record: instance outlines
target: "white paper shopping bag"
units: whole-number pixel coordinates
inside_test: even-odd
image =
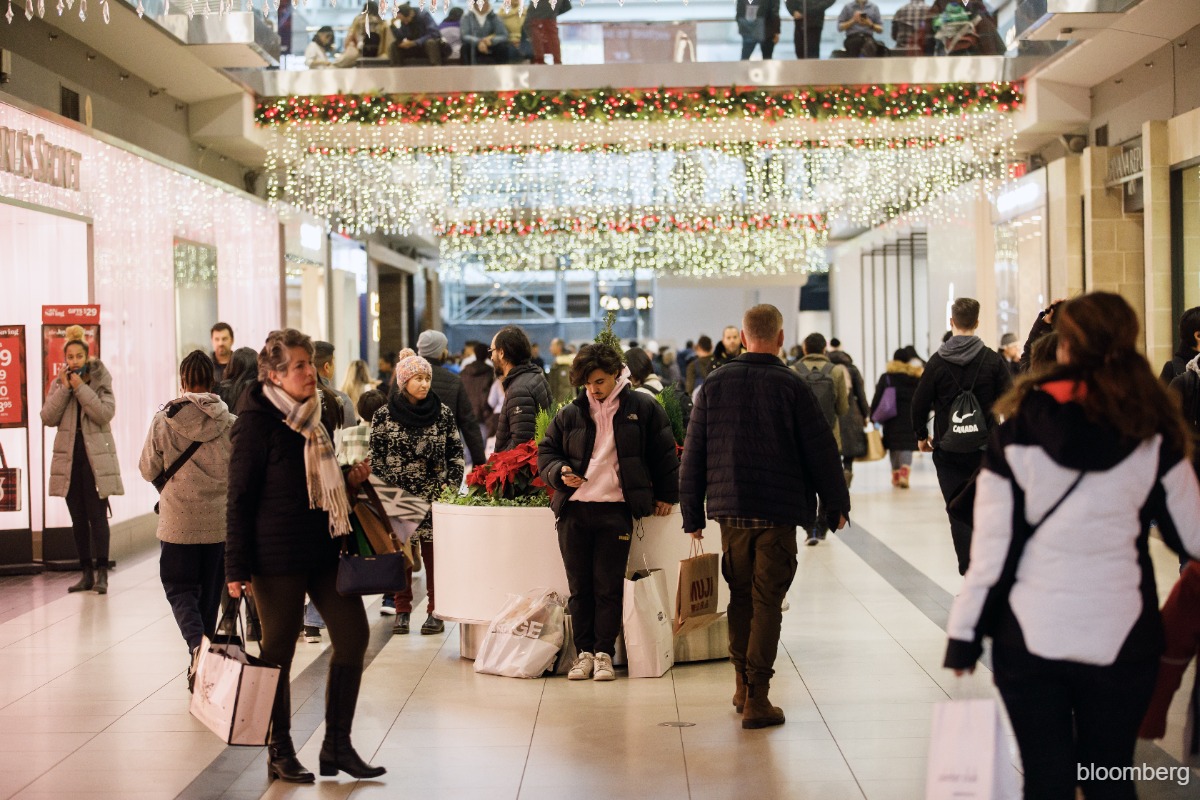
[[[262,746],[266,743],[277,683],[280,678],[280,669],[246,653],[239,644],[212,644],[206,636],[202,641],[189,712],[228,744]]]
[[[564,624],[565,604],[562,597],[548,588],[532,589],[523,596],[510,596],[509,601],[491,622],[475,659],[474,668],[476,673],[522,678],[537,678],[553,667],[564,642]]]
[[[948,701],[935,705],[927,771],[926,800],[1014,800],[1020,796],[1018,776],[1009,756],[1004,727],[998,702],[990,699]]]
[[[625,580],[623,604],[623,630],[629,677],[660,677],[674,665],[672,611],[669,606],[665,573],[661,569],[637,570]]]

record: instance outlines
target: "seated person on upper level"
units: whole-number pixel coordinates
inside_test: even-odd
[[[838,19],[838,30],[845,34],[844,48],[845,56],[851,58],[880,56],[887,54],[883,44],[874,39],[874,35],[883,32],[881,12],[876,4],[870,0],[849,0],[840,13]]]
[[[461,24],[464,12],[463,8],[455,7],[450,9],[439,28],[443,40],[450,48],[449,63],[462,63],[462,37]]]
[[[506,26],[493,10],[488,0],[473,3],[464,14],[461,28],[463,44],[463,63],[472,64],[486,63],[497,64],[507,64],[516,60],[517,54],[516,47],[511,43]]]
[[[934,0],[931,8],[932,24],[937,42],[937,55],[1003,55],[1008,47],[999,35],[996,17],[982,0]]]
[[[349,27],[346,38],[347,50],[353,45],[363,58],[379,58],[388,56],[391,39],[390,28],[380,15],[379,4],[374,0],[369,0],[365,5],[362,12],[354,17]]]
[[[909,0],[909,2],[897,9],[894,15],[892,25],[892,37],[897,44],[891,52],[896,55],[911,56],[932,55],[934,42],[932,28],[933,10],[922,0]]]
[[[427,60],[430,65],[439,66],[450,56],[451,48],[442,38],[442,33],[432,15],[424,9],[414,9],[410,3],[406,2],[397,7],[393,26],[394,42],[389,53],[393,64],[402,66],[410,62]]]
[[[532,46],[526,26],[526,17],[520,0],[502,0],[497,14],[507,29],[510,41],[516,47],[518,56],[515,60],[522,63],[532,59]]]
[[[332,26],[322,26],[307,46],[305,52],[305,64],[309,69],[352,67],[357,61],[360,54],[356,47],[349,45],[341,55],[336,54],[334,46],[335,36]]]

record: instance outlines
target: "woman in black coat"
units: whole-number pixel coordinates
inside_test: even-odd
[[[554,490],[552,505],[570,590],[569,608],[578,656],[567,677],[571,680],[611,681],[615,678],[611,659],[621,626],[624,580],[635,517],[666,516],[678,499],[678,461],[671,423],[656,399],[631,387],[619,352],[608,344],[583,345],[572,363],[570,384],[587,390],[556,415],[539,446],[538,473]]]
[[[890,419],[881,422],[883,443],[889,453],[892,469],[892,486],[900,488],[909,489],[912,458],[912,453],[918,449],[917,439],[912,422],[912,401],[920,378],[923,372],[923,363],[912,346],[896,350],[892,359],[886,366],[885,374],[879,378],[870,409],[871,418],[877,420],[876,412],[888,387],[895,388],[897,414]]]
[[[290,667],[303,625],[305,593],[326,621],[332,642],[326,701],[326,733],[319,757],[322,776],[334,776],[340,769],[359,779],[378,777],[387,770],[364,763],[351,746],[350,731],[360,686],[369,629],[361,598],[341,596],[335,588],[341,537],[349,533],[350,498],[371,472],[368,461],[356,465],[344,476],[336,461],[331,433],[322,417],[311,339],[297,330],[272,331],[258,358],[259,381],[244,395],[231,433],[232,447],[228,487],[226,556],[226,575],[230,596],[238,599],[244,592],[255,596],[261,616],[261,657],[281,669],[272,712],[268,772],[269,778],[299,783],[312,783],[316,778],[299,763],[290,734]]]

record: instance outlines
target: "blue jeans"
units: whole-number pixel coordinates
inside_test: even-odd
[[[180,631],[190,650],[200,646],[203,636],[214,636],[224,581],[224,543],[188,545],[160,542],[160,579]]]
[[[324,621],[316,607],[311,601],[306,603],[303,625],[307,627],[314,627],[323,630],[326,626]]]

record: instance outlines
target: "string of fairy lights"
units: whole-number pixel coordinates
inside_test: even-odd
[[[274,134],[266,165],[270,198],[304,209],[350,235],[428,233],[440,235],[444,270],[469,262],[493,270],[526,270],[552,256],[566,257],[574,267],[628,270],[642,268],[695,276],[821,271],[829,227],[840,222],[866,228],[901,214],[919,215],[922,208],[973,180],[991,184],[1004,180],[1013,157],[1011,110],[1020,104],[1020,91],[1005,83],[980,87],[861,87],[780,91],[726,90],[587,91],[575,98],[560,93],[497,93],[493,96],[288,98],[260,104],[258,122]],[[671,220],[671,224],[640,225],[644,219]],[[576,111],[555,111],[563,103]]]

